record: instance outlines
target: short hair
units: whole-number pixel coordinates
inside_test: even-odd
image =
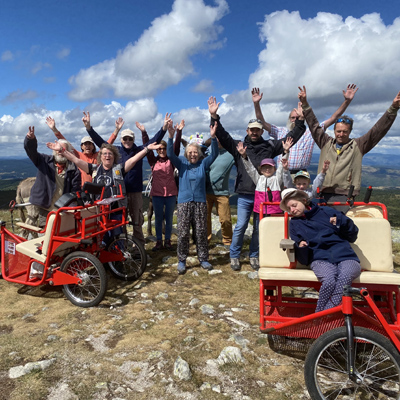
[[[167,147],[167,144],[165,140],[161,140],[159,144],[165,147]]]
[[[64,139],[60,139],[59,141],[58,139],[58,143],[62,145],[66,145],[66,150],[70,152],[72,152],[72,145],[68,141]]]
[[[337,123],[344,123],[348,125],[350,125],[350,131],[352,130],[353,126],[353,124],[354,120],[350,117],[346,115],[341,115],[343,116],[338,117],[335,122],[334,125],[334,130],[336,127]]]
[[[118,164],[118,163],[120,159],[120,154],[116,147],[113,145],[106,142],[101,145],[101,146],[97,156],[97,164],[101,164],[101,158],[102,150],[105,149],[109,150],[113,153],[114,157],[114,164]]]
[[[196,143],[189,143],[185,148],[184,155],[186,159],[188,159],[188,155],[187,155],[189,147],[196,147],[198,151],[199,155],[199,159],[205,156],[202,149],[200,145]]]

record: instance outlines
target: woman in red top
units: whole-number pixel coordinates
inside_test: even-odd
[[[171,239],[173,216],[176,203],[176,197],[178,193],[178,189],[176,184],[174,171],[176,170],[171,161],[167,156],[166,150],[167,144],[163,139],[157,151],[157,156],[152,152],[147,153],[147,158],[152,170],[152,185],[150,195],[152,198],[154,212],[155,216],[156,244],[152,250],[155,251],[165,248],[171,251]],[[180,124],[170,128],[177,131],[177,135],[174,144],[174,153],[179,156],[182,132],[185,125],[184,119]],[[142,133],[142,137],[144,145],[148,140],[148,135],[146,141],[146,132],[144,126],[137,123],[135,124]],[[165,234],[164,247],[162,240],[163,221],[165,220]]]

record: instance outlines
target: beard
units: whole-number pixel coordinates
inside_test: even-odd
[[[287,129],[290,131],[292,131],[293,130],[295,126],[295,122],[288,121],[286,125]]]
[[[53,152],[53,155],[56,162],[61,164],[65,164],[67,163],[67,159],[63,156],[57,153],[58,152]]]

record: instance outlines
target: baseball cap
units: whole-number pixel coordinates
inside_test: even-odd
[[[269,158],[266,158],[262,160],[260,164],[260,167],[264,165],[270,165],[276,167],[275,161],[273,159]]]
[[[303,170],[299,171],[294,175],[294,179],[296,179],[298,177],[304,177],[308,179],[310,179],[310,174],[306,171],[301,171]]]
[[[134,132],[133,131],[129,129],[126,129],[122,131],[120,135],[121,139],[124,137],[130,137],[135,138]]]
[[[81,143],[82,144],[86,142],[91,142],[94,146],[94,142],[90,136],[86,136],[82,138]]]
[[[248,124],[248,128],[258,128],[263,129],[262,121],[258,119],[251,119]]]

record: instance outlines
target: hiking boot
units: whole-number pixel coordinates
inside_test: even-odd
[[[250,265],[253,270],[258,271],[260,267],[259,266],[259,261],[257,257],[251,257],[250,260]]]
[[[207,261],[203,261],[200,263],[202,268],[206,270],[211,271],[213,268],[211,264]]]
[[[163,249],[163,245],[161,240],[157,240],[156,244],[153,248],[152,251],[157,251]]]
[[[178,270],[178,274],[181,275],[185,274],[186,272],[186,266],[185,262],[181,261],[179,261],[177,269]]]
[[[172,247],[171,240],[165,240],[164,243],[164,248],[167,250],[172,250]]]
[[[239,264],[239,259],[237,258],[232,258],[230,259],[231,265],[231,269],[234,271],[240,271],[241,269],[240,262]]]

